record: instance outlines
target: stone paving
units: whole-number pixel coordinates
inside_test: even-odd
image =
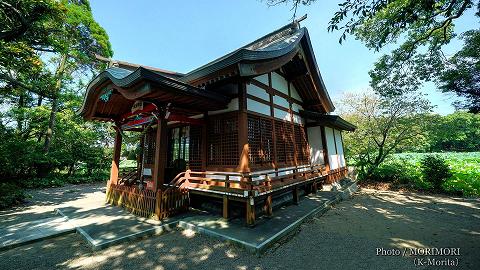
[[[67,222],[67,219],[63,217],[52,217],[54,218],[49,218],[26,222],[8,226],[0,229],[0,250],[12,248],[21,245],[68,233],[71,233],[75,231],[75,227],[71,223]]]

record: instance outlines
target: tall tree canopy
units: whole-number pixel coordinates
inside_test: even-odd
[[[412,145],[412,142],[426,141],[428,121],[424,121],[427,114],[431,111],[431,107],[428,101],[422,97],[417,95],[405,94],[392,98],[385,98],[373,92],[366,91],[360,94],[346,94],[341,103],[342,116],[350,122],[354,123],[358,127],[355,132],[345,134],[345,143],[348,152],[347,155],[355,159],[355,163],[363,177],[369,178],[378,167],[388,156],[405,147]]]
[[[0,20],[6,24],[0,25],[0,102],[5,109],[0,114],[0,137],[3,141],[7,138],[10,143],[2,144],[3,153],[8,153],[19,146],[28,153],[19,160],[13,161],[8,155],[0,156],[0,160],[11,161],[12,167],[4,166],[5,171],[0,171],[0,175],[14,177],[20,175],[28,175],[34,172],[45,174],[55,169],[60,169],[66,166],[73,168],[81,161],[87,162],[86,153],[90,153],[92,160],[96,160],[92,151],[100,155],[103,153],[102,134],[106,132],[101,125],[83,122],[74,112],[80,105],[82,98],[79,91],[84,86],[82,80],[88,79],[104,67],[95,60],[95,53],[109,58],[113,53],[108,36],[103,28],[94,20],[88,0],[0,0]]]
[[[383,56],[376,63],[374,69],[370,71],[372,89],[385,96],[391,96],[400,95],[405,92],[417,91],[424,81],[435,81],[442,91],[455,93],[466,99],[456,103],[459,107],[468,109],[472,112],[479,112],[480,97],[478,87],[480,61],[478,55],[480,44],[478,25],[472,25],[472,30],[462,35],[465,45],[459,52],[452,57],[447,57],[442,50],[446,44],[450,43],[459,33],[454,33],[454,24],[457,19],[465,15],[469,9],[477,8],[476,16],[480,16],[480,0],[344,0],[339,5],[339,9],[329,21],[328,31],[341,31],[340,44],[350,35],[360,40],[369,48],[377,51],[389,44],[397,44],[396,48],[389,54]],[[317,0],[268,0],[269,3],[291,2],[295,10],[298,5],[308,5]]]

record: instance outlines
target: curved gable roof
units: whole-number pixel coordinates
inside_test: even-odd
[[[256,70],[250,63],[273,61],[277,60],[280,65],[284,64],[292,59],[301,48],[305,55],[310,75],[311,75],[317,92],[320,95],[322,104],[327,112],[334,111],[335,108],[329,96],[319,70],[313,50],[308,31],[305,27],[299,27],[298,23],[294,22],[284,26],[230,53],[185,74],[180,80],[190,83],[233,65],[238,65],[239,73],[240,76],[254,76],[266,73],[264,69],[260,70]]]

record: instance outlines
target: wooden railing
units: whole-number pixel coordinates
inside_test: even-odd
[[[189,194],[187,189],[179,188],[168,188],[165,190],[158,190],[156,199],[158,208],[156,210],[155,216],[160,220],[171,216],[188,210],[189,204]]]
[[[346,167],[342,167],[344,168],[340,168],[332,170],[331,170],[327,176],[326,181],[326,183],[330,184],[341,179],[345,178],[348,174],[348,168]]]
[[[114,205],[123,207],[130,212],[136,215],[149,218],[154,217],[160,220],[178,213],[188,210],[189,204],[189,197],[188,190],[174,187],[163,190],[152,191],[147,189],[141,190],[137,187],[133,186],[129,186],[110,184],[110,185],[107,191],[107,203]]]
[[[138,179],[137,180],[138,176],[137,168],[133,167],[134,168],[130,167],[131,168],[121,168],[119,174],[119,183],[125,185],[131,185],[135,183]]]
[[[305,165],[289,168],[283,168],[279,170],[275,170],[253,173],[217,172],[196,172],[188,170],[177,175],[167,186],[173,187],[193,189],[200,189],[211,192],[220,193],[236,196],[245,197],[249,195],[245,191],[254,193],[257,195],[267,193],[294,185],[300,182],[311,181],[315,181],[320,179],[327,180],[338,180],[343,174],[343,170],[335,170],[330,172],[333,175],[327,174],[323,165]]]
[[[114,205],[120,206],[124,208],[130,212],[136,215],[144,217],[151,217],[155,214],[156,194],[154,191],[148,190],[141,190],[135,186],[129,187],[129,186],[110,184],[109,188],[107,191],[107,203]]]

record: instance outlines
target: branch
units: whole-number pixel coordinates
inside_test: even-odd
[[[405,59],[409,59],[417,44],[430,38],[433,33],[438,30],[444,28],[448,27],[448,25],[450,25],[453,20],[458,18],[461,16],[468,6],[470,2],[470,0],[464,0],[463,4],[462,5],[456,14],[448,17],[443,21],[441,25],[430,29],[427,34],[415,40],[411,43],[409,47],[410,47],[408,51],[404,51],[409,53]],[[447,10],[450,12],[451,7],[450,6]],[[452,1],[451,5],[456,2],[457,1]]]
[[[8,82],[13,85],[15,85],[40,96],[47,97],[51,97],[51,96],[41,92],[41,91],[20,81],[5,74],[1,73],[0,74],[0,80],[3,80]]]
[[[23,35],[28,29],[29,21],[21,14],[19,10],[18,10],[10,4],[4,1],[0,1],[0,6],[4,6],[7,9],[11,10],[20,21],[21,25],[16,29],[8,31],[4,31],[0,32],[0,40],[11,41],[17,37]]]

